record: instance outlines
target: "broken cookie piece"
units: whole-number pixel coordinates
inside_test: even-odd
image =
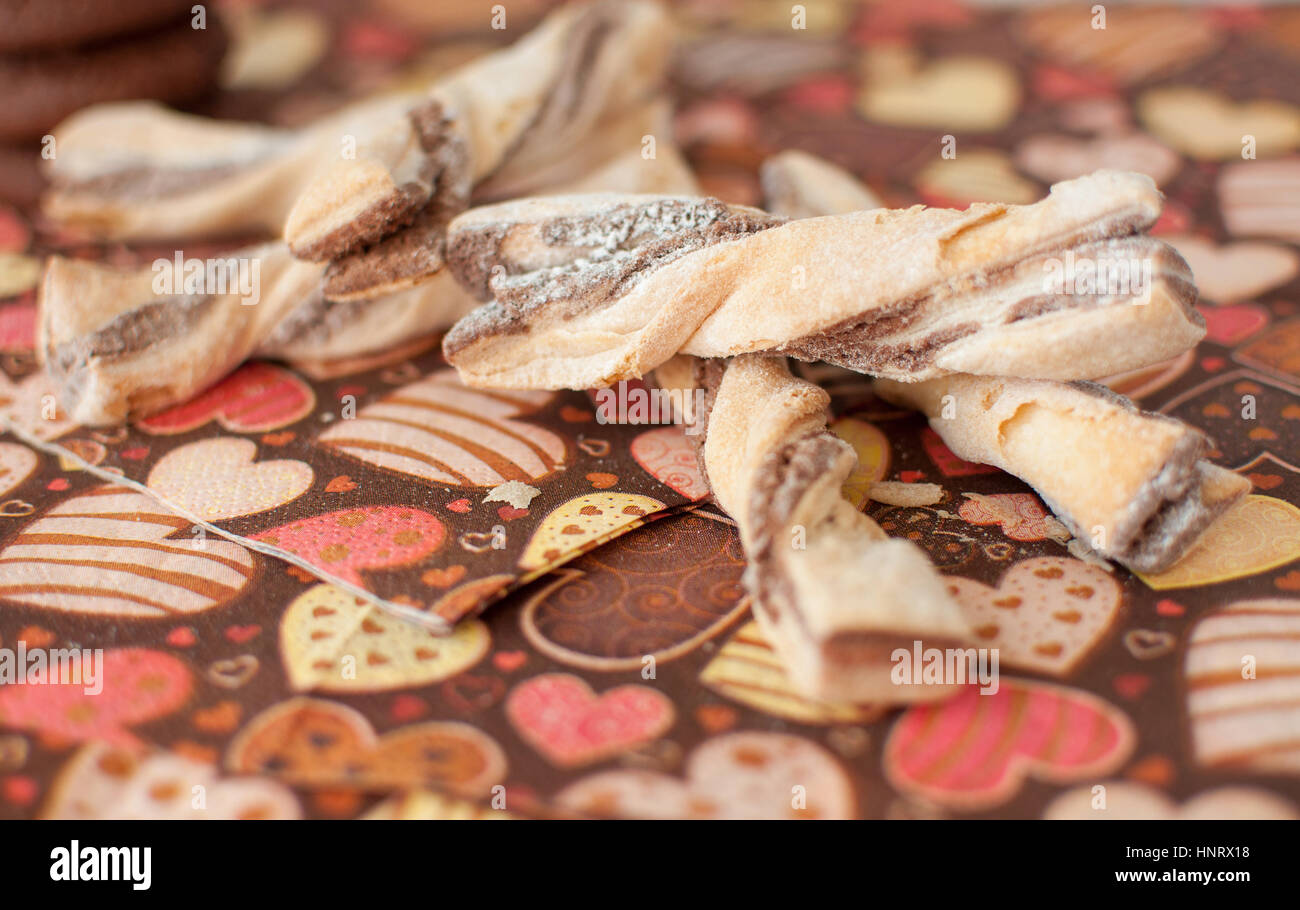
[[[296,256],[320,262],[352,254],[404,228],[432,195],[435,182],[457,181],[453,191],[467,201],[470,187],[492,175],[502,185],[517,184],[519,175],[537,172],[580,149],[607,116],[644,102],[659,87],[673,33],[660,6],[631,0],[606,0],[562,8],[509,48],[473,61],[439,82],[409,118],[394,125],[402,155],[367,155],[339,161],[307,185],[286,220],[284,238]]]
[[[253,356],[309,360],[330,360],[371,354],[445,327],[467,312],[473,301],[448,275],[396,293],[339,301],[328,299],[322,288],[324,267],[293,258],[283,243],[236,250],[224,257],[205,260],[168,260],[131,269],[56,257],[49,259],[39,292],[38,351],[59,392],[60,408],[82,425],[105,425],[137,418],[190,398]]]
[[[60,389],[60,407],[79,423],[91,425],[114,423],[173,404],[216,381],[252,354],[276,322],[319,288],[322,267],[294,260],[281,244],[246,249],[224,260],[197,261],[191,274],[188,261],[163,260],[160,267],[121,268],[59,257],[48,260],[40,289],[37,347],[47,371]]]
[[[1084,382],[1061,383],[963,375],[953,375],[916,384],[876,380],[875,391],[890,402],[920,410],[954,453],[967,461],[996,465],[1031,485],[1073,535],[1103,555],[1139,572],[1161,572],[1176,562],[1215,519],[1250,490],[1250,480],[1204,459],[1210,443],[1201,432],[1171,417],[1139,410],[1131,401],[1099,384]]]
[[[318,364],[380,353],[449,326],[472,309],[475,301],[443,265],[445,220],[458,210],[454,184],[440,185],[411,227],[361,252],[324,266],[296,260],[283,242],[238,250],[202,264],[231,262],[257,268],[259,294],[256,301],[200,294],[196,284],[191,294],[156,292],[152,282],[161,275],[149,266],[130,270],[53,259],[40,294],[40,322],[47,365],[68,407],[83,424],[102,424],[131,419],[192,396],[252,355]],[[695,192],[693,178],[669,143],[663,143],[657,161],[644,161],[634,149],[594,163],[583,179],[588,187],[632,191],[647,187],[675,192]],[[656,104],[653,114],[662,117],[665,111]],[[222,319],[228,319],[233,330],[225,331]]]

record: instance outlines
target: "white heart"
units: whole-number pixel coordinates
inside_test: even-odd
[[[166,502],[206,521],[215,521],[268,511],[294,500],[311,486],[315,474],[306,462],[288,459],[253,463],[258,448],[253,441],[234,438],[214,438],[187,444],[170,452],[155,465],[148,476],[147,485]]]

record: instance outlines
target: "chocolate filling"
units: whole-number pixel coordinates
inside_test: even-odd
[[[163,340],[181,336],[195,329],[210,308],[215,298],[209,295],[176,295],[142,305],[123,313],[93,332],[55,346],[49,355],[50,368],[66,374],[93,356],[111,357],[138,353]]]
[[[429,160],[438,170],[433,193],[425,206],[413,216],[411,224],[369,248],[331,263],[324,276],[324,294],[330,298],[341,299],[363,294],[370,294],[396,284],[413,283],[420,278],[434,274],[445,265],[447,225],[466,207],[468,196],[468,156],[463,142],[457,137],[449,137]]]
[[[796,440],[765,456],[756,472],[748,503],[749,523],[754,530],[743,581],[759,607],[775,622],[786,609],[804,625],[795,600],[792,583],[783,571],[775,550],[777,540],[788,532],[791,520],[811,485],[834,468],[836,460],[843,455],[845,443],[824,430]]]
[[[447,262],[460,282],[480,299],[495,298],[458,323],[444,341],[444,350],[449,356],[491,335],[525,333],[532,319],[542,313],[568,319],[623,296],[650,273],[691,252],[784,223],[784,219],[747,209],[729,206],[715,199],[683,199],[667,198],[640,205],[620,205],[608,213],[556,217],[540,222],[533,228],[545,246],[573,248],[576,259],[561,266],[529,269],[529,263],[512,262],[500,252],[511,230],[528,229],[524,226],[488,225],[463,230],[450,239]]]
[[[259,163],[265,159],[255,159],[246,163],[214,165],[206,168],[184,169],[162,169],[142,167],[133,167],[80,180],[57,179],[53,182],[60,190],[72,194],[83,194],[101,198],[145,201],[200,190],[217,183]]]
[[[804,361],[822,361],[864,373],[873,373],[887,370],[919,371],[932,364],[939,351],[957,340],[978,333],[982,327],[975,323],[964,323],[927,334],[918,340],[899,344],[880,344],[851,332],[811,336],[794,343],[777,347],[777,351]]]
[[[568,51],[540,107],[504,154],[496,170],[500,171],[514,160],[524,157],[536,147],[545,148],[553,143],[554,137],[574,120],[586,99],[589,76],[600,53],[612,44],[607,39],[616,29],[623,12],[616,7],[596,5],[583,12],[573,23],[566,44]]]
[[[338,260],[382,247],[381,260],[392,258],[406,263],[404,270],[410,272],[428,268],[427,261],[431,254],[440,266],[446,224],[467,205],[469,192],[467,152],[462,137],[456,135],[440,102],[430,99],[408,111],[411,127],[424,156],[414,180],[405,183],[384,199],[310,243],[293,247],[294,256],[312,261]],[[350,274],[337,279],[337,293],[354,292],[382,281],[386,274],[383,265],[349,269]],[[407,227],[415,228],[413,237],[402,237]]]
[[[918,338],[895,344],[884,343],[887,338],[906,331],[932,311],[942,311],[946,304],[967,292],[1016,280],[1016,271],[1072,252],[1082,260],[1097,256],[1152,259],[1151,281],[1160,280],[1170,289],[1192,321],[1203,324],[1203,318],[1194,308],[1197,292],[1186,263],[1171,247],[1140,234],[1086,244],[1080,247],[1069,246],[986,272],[963,275],[946,284],[942,289],[885,306],[778,347],[776,351],[804,361],[822,361],[868,374],[884,370],[918,372],[930,366],[942,348],[985,328],[980,323],[966,322],[938,328]],[[1106,294],[1044,293],[1026,297],[1009,305],[1003,324],[1012,324],[1068,309],[1084,309],[1102,305]]]

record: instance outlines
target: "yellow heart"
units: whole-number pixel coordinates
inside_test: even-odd
[[[789,6],[769,0],[745,0],[735,10],[733,24],[738,29],[780,33],[788,35],[792,30],[800,35],[817,36],[832,35],[837,36],[843,32],[848,25],[852,10],[851,5],[835,0],[806,0],[801,4]]]
[[[42,264],[40,259],[16,253],[2,252],[0,256],[0,297],[8,297],[17,295],[35,286],[40,279]]]
[[[528,580],[576,555],[640,526],[646,517],[665,508],[665,503],[647,496],[612,491],[593,493],[571,499],[560,505],[545,517],[525,548],[518,563],[520,568],[532,574]]]
[[[296,598],[283,615],[280,635],[282,655],[291,686],[297,691],[368,692],[423,686],[453,677],[477,663],[489,650],[491,638],[486,626],[476,618],[460,622],[451,636],[439,636],[423,628],[381,612],[377,607],[335,586],[320,583]]]
[[[859,98],[859,109],[869,120],[904,127],[941,128],[947,132],[998,130],[1013,118],[1020,101],[1020,85],[1015,71],[1002,61],[985,57],[961,55],[950,56],[925,65],[914,51],[904,48],[879,47],[865,57],[866,81]]]
[[[1041,198],[1042,193],[1035,183],[1020,176],[1009,157],[1003,152],[992,149],[973,149],[959,154],[956,158],[936,158],[922,169],[915,179],[916,189],[955,204],[982,202],[993,202],[1013,204],[1029,204]]]
[[[1165,572],[1153,575],[1136,573],[1151,589],[1162,590],[1220,583],[1254,575],[1286,564],[1300,557],[1300,508],[1277,498],[1250,494],[1226,512],[1205,532],[1186,556]]]
[[[792,688],[782,663],[773,651],[755,621],[750,621],[738,630],[703,670],[699,678],[702,684],[724,696],[767,714],[801,723],[822,725],[865,723],[879,717],[883,709],[870,705],[817,701],[806,697]]]
[[[1171,146],[1196,158],[1204,160],[1234,160],[1242,154],[1244,137],[1254,136],[1256,154],[1261,157],[1277,156],[1300,146],[1300,108],[1284,102],[1267,99],[1238,103],[1217,93],[1189,86],[1171,86],[1148,90],[1139,97],[1137,107],[1139,117],[1150,131]]]
[[[860,510],[866,501],[871,484],[883,480],[887,473],[891,454],[888,440],[882,432],[872,424],[853,418],[841,418],[831,423],[829,427],[833,433],[853,447],[858,456],[859,462],[842,486],[842,495]]]

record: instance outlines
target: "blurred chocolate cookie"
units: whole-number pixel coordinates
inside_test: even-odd
[[[0,54],[68,49],[123,34],[156,28],[168,22],[175,22],[190,12],[191,0],[42,0],[0,0]]]
[[[215,84],[227,39],[215,19],[210,19],[205,29],[194,29],[188,15],[172,24],[142,34],[75,49],[39,54],[0,55],[0,83],[6,87],[6,117],[0,124],[0,141],[13,142],[38,138],[75,111],[92,104],[133,99],[153,99],[174,105],[194,98]]]

